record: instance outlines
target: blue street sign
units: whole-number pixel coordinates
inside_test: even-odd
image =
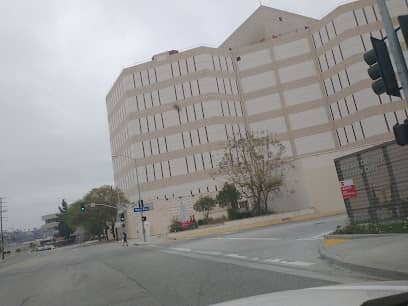
[[[141,208],[137,207],[134,207],[134,212],[140,212],[144,211],[142,212],[149,211],[150,209],[150,207],[146,206]]]

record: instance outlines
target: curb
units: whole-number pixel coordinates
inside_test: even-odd
[[[314,213],[294,216],[292,217],[287,217],[255,223],[251,223],[239,225],[234,225],[223,227],[217,227],[217,226],[206,228],[209,231],[201,232],[185,231],[185,235],[178,237],[167,237],[166,241],[193,239],[226,234],[234,233],[238,233],[243,231],[247,231],[254,230],[271,226],[276,225],[314,220],[326,217],[338,216],[339,215],[344,215],[344,211],[334,211],[336,212],[322,213]]]
[[[329,252],[327,248],[323,246],[324,240],[319,246],[319,253],[322,258],[326,260],[330,263],[352,270],[357,271],[374,276],[384,278],[395,280],[408,280],[408,273],[399,272],[395,271],[382,269],[359,265],[344,261],[340,257]]]
[[[394,233],[392,234],[330,234],[325,236],[326,239],[350,239],[348,240],[367,238],[388,237],[392,237],[405,235],[408,236],[408,234],[402,233]]]

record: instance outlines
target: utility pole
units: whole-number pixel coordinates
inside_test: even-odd
[[[132,159],[134,163],[136,178],[137,182],[138,196],[139,201],[138,202],[140,206],[142,202],[141,195],[140,184],[139,180],[138,171],[136,160],[137,159]],[[146,242],[146,235],[143,212],[143,206],[142,209],[140,213],[141,215],[142,228],[143,236],[143,241]]]
[[[1,256],[3,261],[5,259],[4,242],[3,224],[3,213],[5,212],[3,208],[4,208],[3,203],[3,199],[4,198],[0,197],[0,226],[1,244]]]
[[[396,71],[398,75],[404,95],[405,101],[408,108],[408,70],[398,37],[394,28],[390,14],[388,8],[386,4],[386,0],[377,0],[377,3],[384,26],[387,36],[389,42],[390,52],[392,55],[396,67]]]

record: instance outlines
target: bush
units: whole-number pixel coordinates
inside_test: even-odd
[[[169,228],[170,232],[176,232],[183,231],[183,229],[180,221],[179,221],[175,219],[174,219],[171,224]]]
[[[253,216],[251,212],[249,211],[245,211],[241,212],[234,209],[228,209],[227,211],[228,215],[228,219],[231,220],[235,220],[240,219],[249,218]]]
[[[394,233],[408,233],[408,219],[396,222],[386,223],[374,223],[356,224],[350,223],[343,227],[338,226],[334,233],[335,234],[371,234]]]
[[[19,249],[18,247],[15,251],[16,253],[20,253],[21,251],[20,247]]]
[[[209,220],[210,219],[206,220],[208,219],[201,219],[197,221],[198,226],[200,226],[208,224]]]

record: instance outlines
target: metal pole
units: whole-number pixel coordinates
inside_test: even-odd
[[[1,241],[1,252],[2,260],[4,260],[5,259],[4,254],[4,243],[3,226],[3,202],[1,197],[0,199],[0,223]]]
[[[398,37],[395,31],[393,26],[391,17],[385,0],[377,0],[377,3],[388,39],[391,53],[395,63],[397,73],[402,87],[403,93],[407,107],[408,107],[408,70]]]
[[[132,159],[134,163],[136,178],[137,182],[138,194],[138,203],[141,203],[141,194],[139,178],[138,173],[136,159],[133,159],[132,157]],[[143,241],[146,242],[146,236],[144,220],[143,215],[143,208],[140,213],[141,217],[142,227],[143,237]]]

